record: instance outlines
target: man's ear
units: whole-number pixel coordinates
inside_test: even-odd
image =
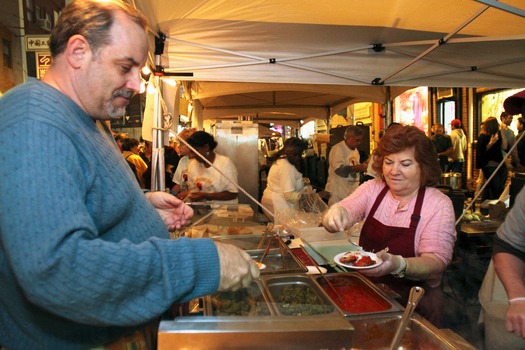
[[[69,65],[75,68],[80,68],[83,64],[91,59],[91,49],[89,44],[85,38],[81,35],[73,35],[68,41],[67,46],[65,52]]]

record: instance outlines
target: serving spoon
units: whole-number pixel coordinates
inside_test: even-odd
[[[418,286],[415,286],[411,288],[407,304],[405,311],[402,316],[401,321],[392,340],[389,350],[394,350],[398,349],[407,326],[409,322],[416,307],[423,296],[425,292],[423,288]]]

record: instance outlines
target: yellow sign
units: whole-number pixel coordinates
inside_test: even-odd
[[[51,54],[49,53],[37,53],[36,56],[36,68],[37,78],[39,79],[43,78],[48,69],[50,68],[51,64]]]
[[[49,51],[49,35],[26,35],[26,51]]]

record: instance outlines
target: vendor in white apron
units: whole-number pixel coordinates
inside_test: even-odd
[[[263,210],[270,220],[274,221],[273,215],[276,215],[278,211],[289,208],[295,208],[301,191],[304,185],[303,176],[298,170],[302,154],[307,147],[307,143],[299,138],[293,137],[286,140],[282,149],[278,152],[277,159],[271,166],[267,179],[267,186],[263,193],[261,202],[266,210]]]
[[[363,139],[364,131],[357,126],[353,125],[345,129],[344,139],[331,148],[329,156],[329,161],[328,178],[326,186],[326,191],[330,193],[329,205],[339,202],[353,192],[360,185],[360,172],[365,172],[367,168],[367,164],[360,164],[360,155],[357,148]]]

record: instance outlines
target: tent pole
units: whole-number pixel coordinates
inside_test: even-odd
[[[475,19],[485,12],[489,8],[488,6],[481,9],[477,12],[470,18],[464,22],[453,31],[442,38],[436,42],[429,48],[420,54],[415,58],[411,61],[406,64],[401,68],[387,77],[382,80],[382,84],[383,83],[390,79],[394,76],[403,71],[426,56],[440,46],[446,43],[452,36],[456,34],[462,29],[472,22]]]
[[[152,169],[152,181],[151,190],[156,191],[165,191],[165,173],[164,144],[163,115],[161,106],[160,91],[160,77],[155,75],[154,79],[157,90],[154,95],[154,112],[153,139],[152,141],[153,151],[156,156],[153,156]]]

